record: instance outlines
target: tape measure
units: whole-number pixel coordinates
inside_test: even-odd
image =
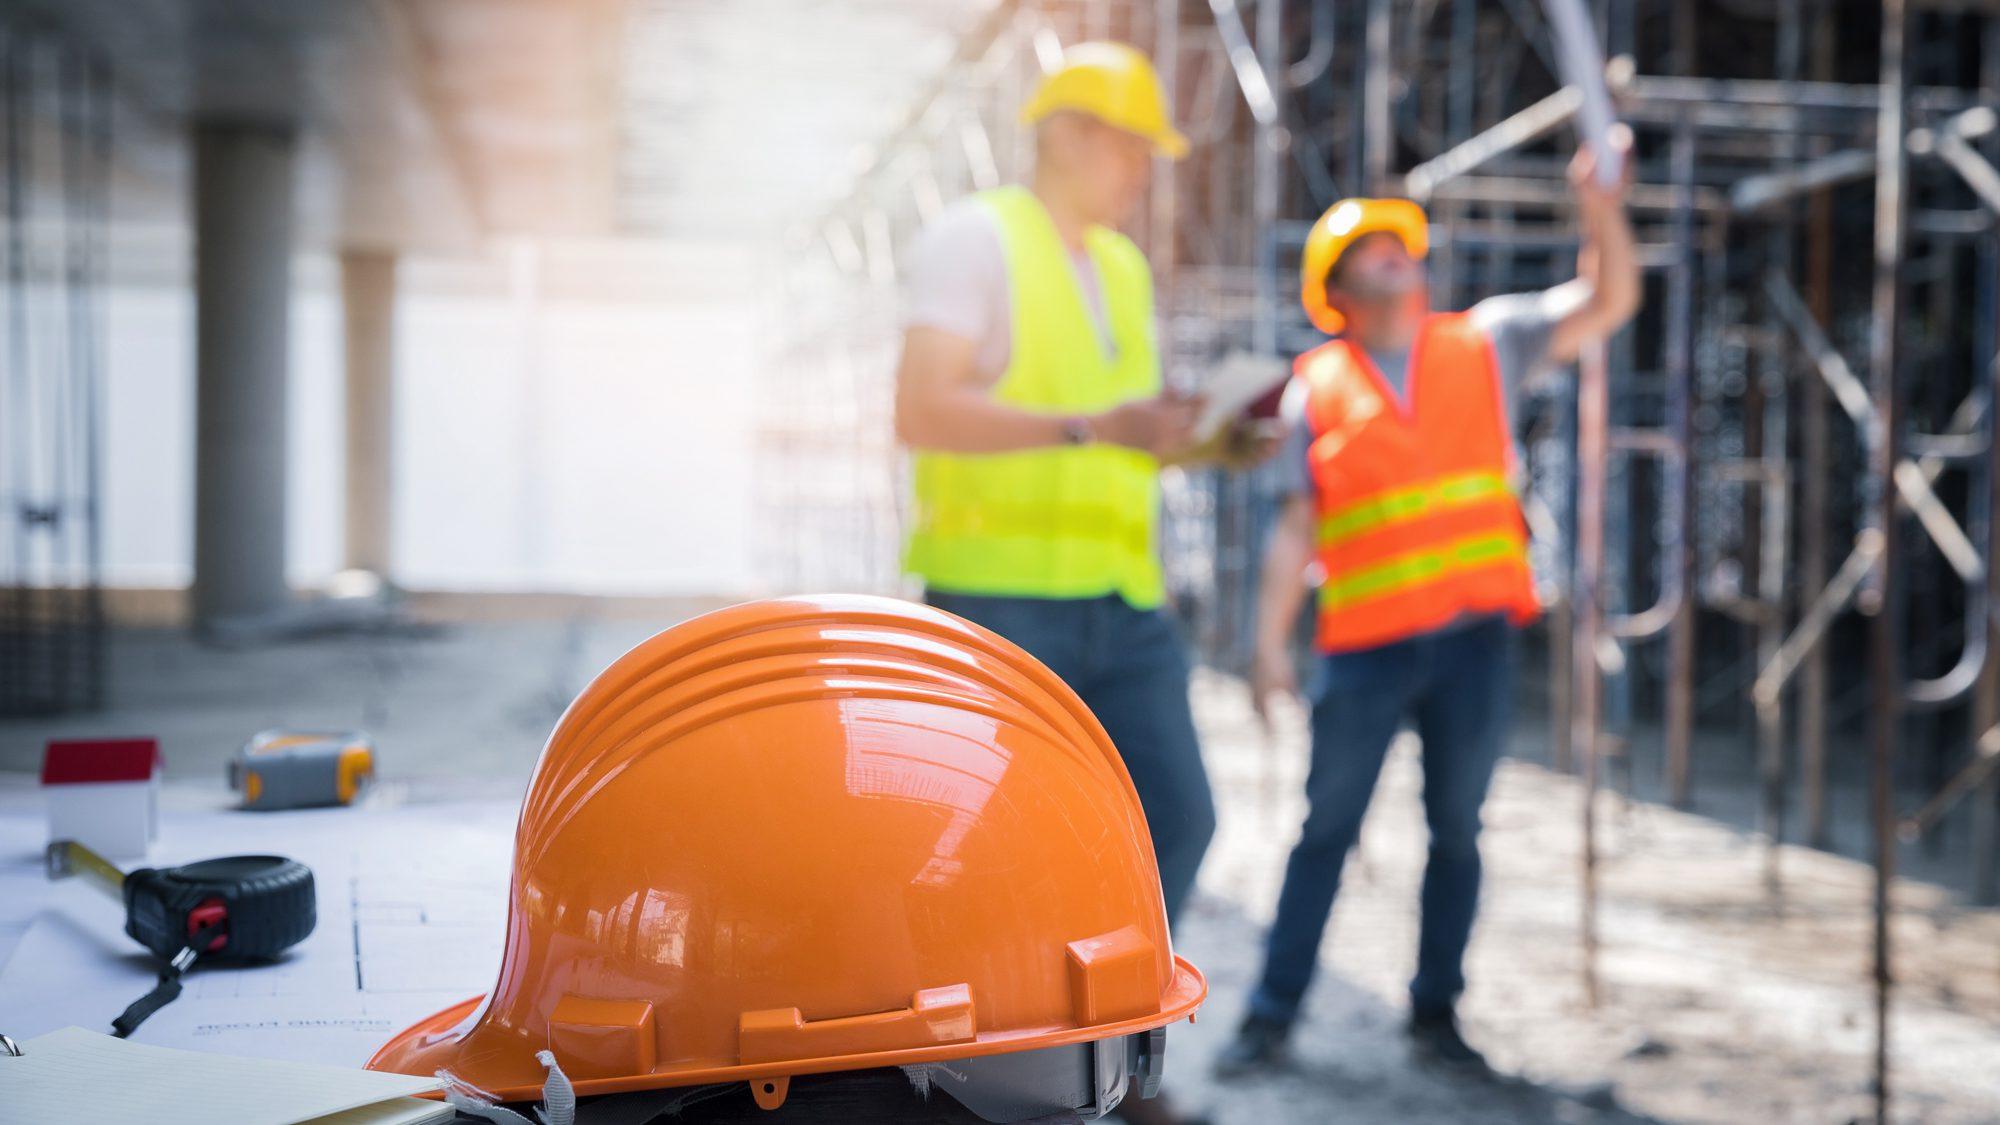
[[[180,995],[179,978],[200,959],[271,960],[309,935],[316,925],[316,893],[311,870],[297,861],[277,856],[242,856],[213,859],[170,868],[139,868],[127,874],[87,847],[69,840],[50,843],[45,856],[47,876],[53,880],[79,875],[122,902],[126,913],[125,932],[164,962],[156,987],[113,1021],[114,1034],[127,1037],[144,1019]]]
[[[255,734],[228,765],[228,777],[231,788],[243,793],[243,807],[260,811],[350,804],[375,774],[375,749],[371,738],[359,731],[302,732],[273,729]]]

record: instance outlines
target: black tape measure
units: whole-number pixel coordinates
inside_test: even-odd
[[[68,840],[50,844],[46,858],[50,879],[80,874],[121,899],[126,911],[125,932],[165,962],[154,990],[133,1004],[112,1025],[121,1038],[180,994],[179,978],[200,959],[250,961],[272,959],[308,936],[316,925],[316,893],[311,869],[293,860],[275,856],[243,856],[212,859],[171,868],[141,868],[126,874],[89,849]]]

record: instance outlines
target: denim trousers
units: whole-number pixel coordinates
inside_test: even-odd
[[[1339,886],[1344,862],[1358,834],[1390,742],[1407,719],[1421,739],[1424,807],[1430,840],[1421,893],[1421,919],[1417,968],[1410,990],[1413,1011],[1449,1011],[1464,986],[1462,963],[1474,920],[1481,876],[1478,842],[1483,801],[1508,728],[1513,684],[1515,629],[1501,618],[1490,618],[1370,649],[1321,656],[1313,683],[1307,819],[1288,862],[1261,976],[1249,1002],[1253,1015],[1287,1025],[1295,1019],[1316,969],[1324,932]]]
[[[926,602],[992,630],[1035,656],[1074,689],[1103,726],[1123,758],[1147,817],[1169,920],[1177,919],[1216,826],[1215,811],[1189,704],[1188,663],[1175,626],[1161,610],[1137,610],[1115,595],[1077,600],[956,594],[930,589]]]

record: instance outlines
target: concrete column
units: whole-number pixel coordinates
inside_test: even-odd
[[[208,122],[193,128],[197,384],[197,443],[193,610],[197,627],[245,623],[282,611],[290,598],[285,575],[288,324],[295,142],[289,129],[262,125]]]
[[[395,331],[396,257],[389,252],[347,251],[340,256],[345,332],[345,566],[387,576],[392,555],[391,518],[393,490],[392,411]]]

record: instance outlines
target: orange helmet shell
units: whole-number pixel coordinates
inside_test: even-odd
[[[568,708],[543,751],[519,818],[505,955],[494,989],[405,1029],[374,1056],[370,1068],[425,1075],[444,1069],[506,1098],[538,1097],[544,1076],[535,1052],[549,1048],[582,1094],[929,1062],[1083,1042],[1148,1030],[1192,1015],[1206,991],[1197,969],[1173,955],[1145,819],[1125,766],[1102,728],[1067,685],[1015,645],[948,613],[879,597],[816,597],[750,603],[700,617],[650,638],[612,664]]]
[[[1326,282],[1339,258],[1351,244],[1367,234],[1382,232],[1394,234],[1411,256],[1421,259],[1428,254],[1428,219],[1421,206],[1407,199],[1350,198],[1333,205],[1314,225],[1308,235],[1301,260],[1301,300],[1313,324],[1322,331],[1334,335],[1345,328],[1344,317],[1327,302]]]

